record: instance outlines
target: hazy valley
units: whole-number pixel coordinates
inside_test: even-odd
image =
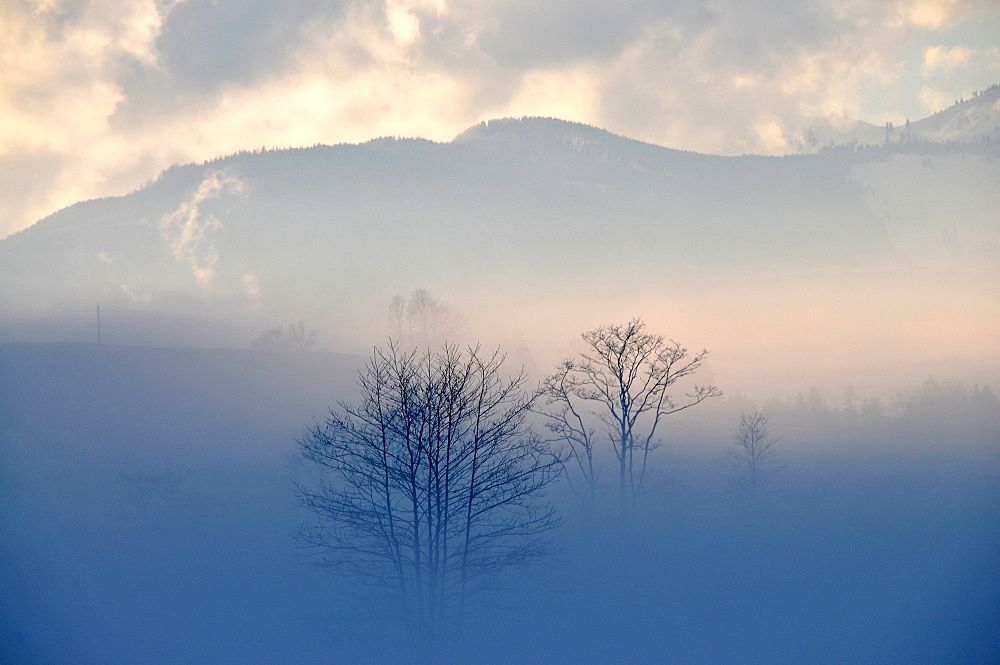
[[[552,537],[559,554],[471,605],[437,663],[986,663],[997,646],[1000,461],[1000,295],[1000,114],[996,87],[947,110],[867,142],[828,130],[810,155],[725,157],[670,150],[560,119],[499,119],[471,127],[447,144],[403,137],[298,149],[252,149],[202,164],[178,165],[129,196],[80,202],[0,241],[0,563],[0,660],[12,663],[425,663],[395,604],[306,563],[291,534],[308,518],[294,489],[321,477],[297,444],[311,425],[366,394],[356,383],[374,348],[407,331],[403,346],[448,342],[502,349],[512,374],[524,369],[528,390],[586,349],[580,333],[641,316],[650,330],[707,355],[697,374],[670,389],[678,404],[700,383],[723,393],[664,419],[647,486],[627,520],[615,509],[617,463],[609,444],[596,453],[601,480],[589,505],[563,477],[543,493],[563,521]],[[742,413],[768,415],[767,480],[750,500],[732,452]],[[401,323],[420,288],[441,317],[419,337]],[[526,421],[549,445],[566,445],[547,424],[541,399]]]

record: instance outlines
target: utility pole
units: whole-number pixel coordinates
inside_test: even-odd
[[[97,314],[97,341],[100,346],[101,343],[101,334],[100,311],[100,306],[98,303],[96,312]]]

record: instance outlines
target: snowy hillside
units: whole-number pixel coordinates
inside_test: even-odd
[[[879,126],[841,116],[829,116],[824,118],[803,116],[786,119],[784,125],[790,151],[796,153],[811,153],[826,147],[852,144],[878,146],[889,143],[925,142],[934,143],[1000,143],[1000,85],[994,85],[968,99],[958,100],[952,106],[919,120],[906,120]]]
[[[473,127],[450,143],[387,138],[360,144],[239,153],[203,164],[173,167],[151,184],[127,196],[78,203],[0,242],[0,341],[95,342],[99,330],[105,343],[163,346],[243,347],[264,331],[300,320],[319,331],[322,348],[363,354],[387,335],[388,305],[393,297],[422,287],[464,314],[469,324],[462,341],[514,344],[543,364],[556,361],[580,331],[614,318],[643,315],[656,325],[714,350],[714,369],[746,389],[776,389],[789,381],[867,382],[890,391],[889,374],[911,383],[930,372],[988,383],[1000,372],[993,291],[986,288],[1000,263],[1000,233],[994,213],[1000,203],[1000,160],[957,146],[924,144],[833,149],[814,155],[721,157],[676,151],[620,137],[592,127],[550,119],[496,120]],[[924,357],[939,322],[947,321],[949,356]],[[794,344],[774,343],[773,330],[796,331]]]
[[[924,119],[911,123],[910,129],[917,138],[932,142],[1000,142],[1000,85],[994,85],[969,99],[962,100],[948,108]]]
[[[357,319],[359,309],[421,285],[468,301],[483,293],[542,283],[558,286],[616,283],[621,278],[613,263],[626,261],[644,270],[656,281],[711,274],[722,266],[752,272],[776,263],[789,266],[856,260],[884,249],[885,233],[838,162],[819,158],[722,158],[675,151],[617,137],[596,129],[553,120],[499,121],[470,130],[448,145],[419,140],[378,139],[364,144],[238,154],[209,163],[172,168],[151,185],[125,197],[79,203],[0,243],[0,305],[7,318],[18,320],[65,310],[91,311],[99,304],[144,317],[204,318],[207,306],[226,313],[226,323],[296,320],[319,308],[327,320]]]
[[[879,127],[869,123],[840,116],[831,115],[823,118],[818,117],[800,116],[786,119],[784,123],[785,132],[788,138],[789,152],[801,154],[815,153],[827,147],[853,144],[866,145],[880,145],[885,142],[886,132],[884,127]]]

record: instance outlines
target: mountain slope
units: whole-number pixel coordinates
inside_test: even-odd
[[[87,202],[65,209],[0,243],[0,300],[8,316],[29,310],[92,309],[98,303],[143,312],[223,317],[229,322],[266,313],[270,318],[294,317],[322,302],[332,317],[353,317],[356,311],[418,285],[472,294],[542,283],[583,287],[620,280],[623,261],[657,280],[717,273],[721,268],[753,271],[775,263],[799,265],[820,261],[853,261],[878,249],[885,240],[882,226],[873,218],[841,163],[813,156],[781,159],[760,157],[723,158],[675,151],[617,137],[601,130],[553,120],[498,121],[469,130],[448,145],[421,140],[378,139],[365,144],[237,154],[208,163],[171,168],[154,183],[126,197]]]
[[[911,123],[910,129],[918,138],[933,142],[959,141],[976,142],[1000,142],[1000,85],[993,85],[988,89],[967,100],[963,100],[948,108],[924,119]]]
[[[950,107],[920,120],[903,122],[886,126],[879,126],[841,116],[815,117],[797,117],[784,120],[785,130],[791,151],[797,153],[812,153],[827,147],[853,144],[876,146],[887,144],[904,144],[908,142],[1000,144],[1000,85],[994,85],[968,99],[960,100]]]
[[[911,383],[933,373],[993,384],[1000,367],[995,341],[1000,330],[993,284],[1000,268],[1000,163],[986,145],[898,144],[830,149],[814,155],[719,157],[660,148],[574,123],[531,118],[483,123],[446,144],[414,139],[380,139],[361,144],[235,154],[203,164],[174,167],[148,186],[125,197],[75,204],[0,243],[0,341],[97,341],[99,304],[102,342],[160,346],[243,346],[264,330],[302,320],[320,330],[321,347],[363,354],[386,336],[389,300],[422,287],[466,315],[469,325],[463,340],[519,347],[542,368],[566,354],[566,340],[593,326],[642,314],[655,327],[718,351],[712,360],[719,376],[761,391],[790,382],[886,387],[893,375]],[[950,352],[928,359],[926,349],[944,345]]]

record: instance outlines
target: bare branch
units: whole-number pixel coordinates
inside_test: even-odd
[[[358,380],[362,398],[357,405],[340,404],[323,422],[309,430],[299,442],[302,454],[328,472],[329,479],[315,487],[296,486],[300,504],[317,516],[318,526],[300,529],[295,538],[316,563],[378,585],[400,601],[414,630],[424,636],[439,636],[447,623],[460,620],[466,599],[484,578],[495,579],[511,567],[522,566],[552,551],[543,535],[559,523],[554,511],[542,501],[544,491],[560,474],[566,461],[530,432],[524,421],[539,395],[524,391],[525,376],[504,377],[501,353],[484,354],[476,347],[462,352],[456,345],[445,345],[438,352],[407,350],[392,345],[376,350]]]
[[[576,462],[572,467],[580,478],[584,500],[591,502],[599,484],[595,469],[595,452],[599,440],[609,445],[618,463],[621,513],[631,512],[647,478],[649,454],[659,446],[657,432],[663,417],[687,409],[722,393],[713,386],[697,386],[676,402],[671,396],[671,386],[700,370],[708,351],[692,355],[677,343],[646,332],[644,323],[638,317],[623,325],[602,326],[581,335],[588,348],[576,361],[566,361],[557,368],[557,372],[544,381],[541,390],[546,403],[538,410],[548,418],[548,427],[558,439],[565,443]]]

